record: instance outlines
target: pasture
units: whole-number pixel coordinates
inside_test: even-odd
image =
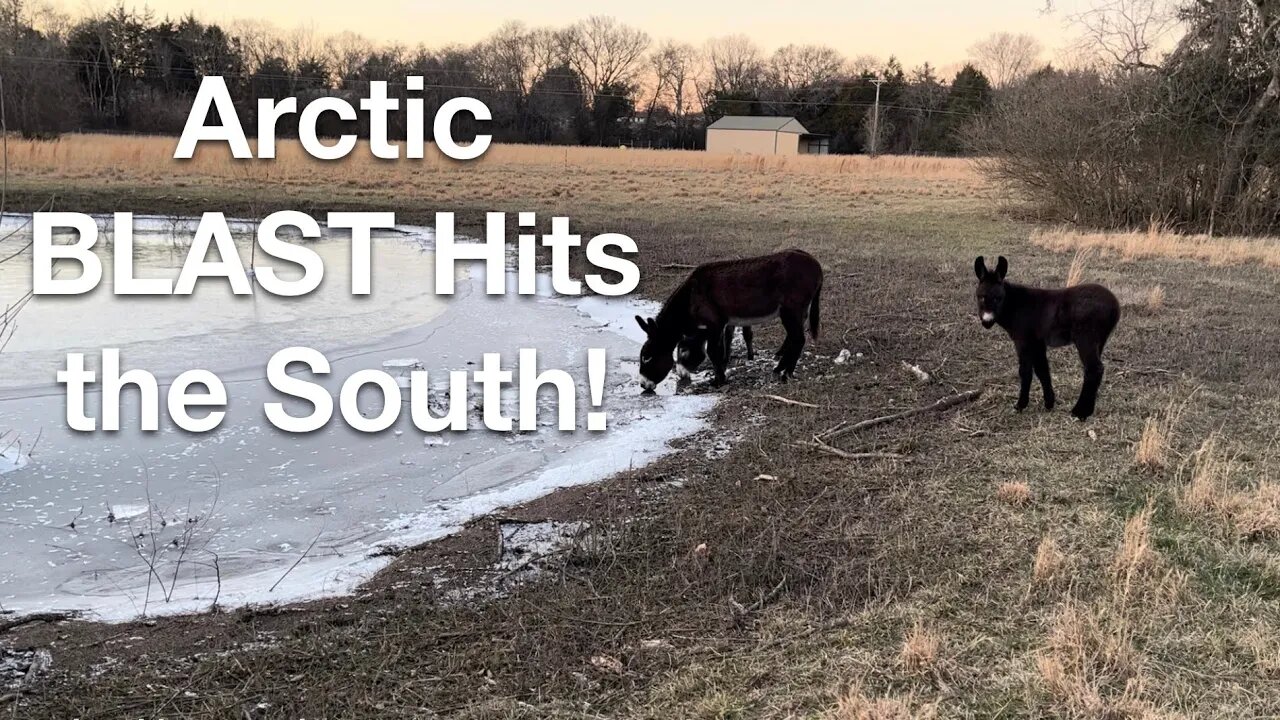
[[[8,207],[188,214],[214,209],[251,217],[276,209],[395,210],[401,222],[428,222],[435,210],[457,211],[463,231],[492,210],[568,214],[579,233],[627,232],[641,247],[642,294],[661,300],[696,263],[799,246],[823,262],[822,336],[805,347],[794,381],[778,385],[768,370],[783,333],[778,325],[756,328],[757,364],[736,357],[710,432],[683,440],[680,453],[597,486],[567,490],[503,513],[504,518],[585,522],[589,526],[538,581],[512,588],[493,569],[497,518],[481,519],[460,535],[408,551],[353,598],[116,626],[86,624],[30,625],[9,634],[16,645],[53,648],[54,680],[15,709],[20,717],[360,717],[579,718],[1236,717],[1280,714],[1280,487],[1272,479],[1280,465],[1280,328],[1274,239],[1180,238],[1160,228],[1120,235],[1044,227],[964,160],[889,157],[733,158],[694,153],[574,148],[496,147],[479,163],[318,163],[290,150],[276,164],[243,164],[206,154],[186,164],[170,160],[173,139],[70,137],[58,143],[10,143]],[[1008,256],[1010,281],[1045,286],[1097,281],[1119,296],[1123,315],[1106,351],[1107,374],[1093,419],[1079,424],[1067,412],[1080,387],[1079,361],[1071,349],[1050,350],[1060,405],[1045,413],[1036,387],[1028,411],[1013,413],[1019,383],[1013,346],[1001,329],[982,330],[975,313],[973,259]],[[845,423],[893,414],[974,389],[977,399],[815,444],[814,437]]]

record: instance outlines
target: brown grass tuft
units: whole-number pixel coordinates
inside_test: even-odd
[[[1177,496],[1178,507],[1188,515],[1209,519],[1232,528],[1239,536],[1249,538],[1280,537],[1280,485],[1270,481],[1263,481],[1251,490],[1237,489],[1234,478],[1240,468],[1235,459],[1224,450],[1219,436],[1212,435],[1204,441],[1194,456],[1195,462],[1190,480]]]
[[[1156,285],[1151,288],[1146,298],[1145,307],[1148,312],[1156,312],[1164,308],[1166,294],[1162,285]]]
[[[1239,642],[1252,656],[1254,670],[1261,675],[1271,678],[1280,678],[1280,638],[1274,628],[1264,622],[1259,622],[1243,632],[1239,638]]]
[[[1155,716],[1151,705],[1143,699],[1145,683],[1142,673],[1142,659],[1132,645],[1129,626],[1123,618],[1087,608],[1073,601],[1065,604],[1053,620],[1045,646],[1035,657],[1037,675],[1044,692],[1070,715],[1078,717],[1145,718]]]
[[[1040,542],[1037,548],[1032,570],[1033,585],[1043,585],[1048,584],[1059,578],[1066,567],[1068,557],[1059,548],[1057,542],[1052,535],[1046,535]]]
[[[1069,268],[1066,280],[1066,287],[1072,287],[1081,284],[1089,261],[1097,251],[1091,247],[1081,247],[1075,254]]]
[[[1189,397],[1179,404],[1171,400],[1167,407],[1158,415],[1147,418],[1142,434],[1135,446],[1135,462],[1140,467],[1153,470],[1163,469],[1167,465],[1171,455],[1174,431],[1178,424],[1181,415],[1190,399]]]
[[[1149,417],[1146,421],[1143,431],[1135,447],[1135,462],[1141,467],[1152,469],[1159,469],[1165,467],[1169,456],[1171,436],[1171,429],[1167,419],[1156,417]]]
[[[937,717],[937,704],[926,704],[916,707],[911,695],[904,699],[889,697],[873,698],[866,695],[860,686],[855,684],[848,688],[839,698],[836,707],[826,716],[831,720],[932,720]]]
[[[1280,267],[1280,238],[1213,237],[1205,235],[1183,235],[1172,232],[1158,225],[1153,225],[1144,231],[1124,232],[1088,232],[1065,228],[1037,231],[1032,234],[1031,241],[1036,245],[1059,252],[1090,250],[1113,253],[1127,260],[1158,258],[1195,260],[1216,265],[1261,264],[1272,267]]]
[[[1220,438],[1216,435],[1212,435],[1202,443],[1194,456],[1195,462],[1190,482],[1184,487],[1177,499],[1178,505],[1183,511],[1193,515],[1212,515],[1230,512],[1229,507],[1233,500],[1230,485],[1230,478],[1233,472],[1233,462],[1220,450]]]
[[[1145,508],[1128,519],[1125,525],[1120,545],[1116,552],[1111,566],[1112,578],[1117,597],[1122,600],[1131,597],[1139,582],[1156,564],[1157,558],[1152,546],[1151,529],[1151,522],[1155,506],[1149,501]]]
[[[899,665],[908,672],[915,673],[922,673],[930,671],[936,668],[942,646],[942,640],[938,633],[928,628],[922,622],[917,621],[905,638],[898,659]]]
[[[1027,484],[1022,482],[1004,482],[998,486],[995,495],[998,500],[1007,504],[1018,507],[1024,506],[1030,503],[1032,498],[1031,490]]]
[[[1241,494],[1235,520],[1236,532],[1242,536],[1252,538],[1271,538],[1280,537],[1280,485],[1270,481],[1264,481],[1253,492]]]

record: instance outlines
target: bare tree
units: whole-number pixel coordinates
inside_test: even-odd
[[[829,47],[813,45],[788,45],[778,49],[771,57],[768,64],[768,75],[770,84],[782,89],[791,90],[828,85],[834,82],[844,73],[846,64],[845,58],[837,51]]]
[[[761,50],[754,42],[744,35],[730,35],[709,40],[706,45],[706,57],[709,64],[709,91],[720,93],[744,93],[755,92],[763,81],[765,64]]]
[[[1158,65],[1135,66],[1133,55],[1119,55],[1115,66],[1092,72],[1046,73],[1013,89],[992,113],[972,125],[973,149],[990,158],[985,164],[995,177],[1012,182],[1045,209],[1077,222],[1124,227],[1140,226],[1155,218],[1178,229],[1249,234],[1274,233],[1280,226],[1280,106],[1280,5],[1273,0],[1200,0],[1181,9],[1186,34]]]
[[[278,29],[263,21],[244,19],[238,19],[227,25],[227,32],[233,39],[241,54],[244,72],[250,74],[259,71],[270,58],[279,58],[284,56],[284,48]]]
[[[873,55],[865,54],[861,54],[848,61],[847,66],[851,75],[857,77],[869,75],[874,75],[884,64],[882,60]]]
[[[669,102],[673,112],[679,115],[688,110],[690,83],[693,82],[699,60],[699,52],[691,45],[668,40],[650,55],[649,61],[654,80],[652,106],[662,102]]]
[[[528,70],[531,76],[530,85],[539,79],[547,77],[548,73],[555,67],[564,65],[566,61],[556,31],[546,27],[532,29],[526,36],[530,64]]]
[[[663,103],[670,109],[675,128],[678,143],[682,141],[692,103],[691,99],[696,95],[696,75],[700,58],[699,52],[691,45],[668,40],[661,44],[649,57],[650,70],[652,74],[652,93],[647,107],[646,122],[651,122],[654,112]]]
[[[998,88],[1006,87],[1024,78],[1034,70],[1042,51],[1042,47],[1038,40],[1027,34],[1013,34],[1005,32],[999,32],[991,35],[985,39],[974,44],[969,50],[973,63],[991,80],[993,85]]]
[[[327,38],[325,42],[324,55],[330,68],[340,84],[344,85],[352,80],[355,76],[367,57],[370,51],[375,45],[366,38],[350,31]]]
[[[1180,25],[1178,9],[1171,0],[1109,0],[1083,12],[1070,16],[1069,20],[1081,29],[1080,49],[1107,62],[1126,69],[1153,69],[1157,66],[1162,47],[1166,45]]]
[[[536,78],[534,67],[534,56],[530,33],[521,22],[508,22],[476,46],[474,52],[477,72],[482,82],[504,92],[514,93],[519,99],[527,96],[530,85]]]
[[[603,88],[634,84],[645,53],[650,44],[650,37],[642,31],[620,23],[615,18],[604,16],[592,16],[573,25],[558,34],[564,58],[581,78],[591,101]]]
[[[322,63],[327,53],[326,45],[323,39],[318,37],[311,27],[300,26],[288,34],[283,43],[284,51],[284,57],[294,69],[308,66],[318,61]]]

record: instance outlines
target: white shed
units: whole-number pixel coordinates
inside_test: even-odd
[[[826,136],[810,133],[795,117],[769,116],[724,116],[707,127],[706,148],[708,152],[770,155],[829,154],[829,140]]]

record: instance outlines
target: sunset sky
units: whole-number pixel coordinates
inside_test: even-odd
[[[222,22],[238,19],[260,19],[285,29],[306,26],[323,35],[350,30],[376,40],[433,46],[477,41],[506,20],[520,20],[530,25],[564,25],[591,14],[611,15],[647,31],[654,39],[673,38],[700,44],[709,37],[738,33],[746,34],[768,50],[790,43],[826,44],[850,56],[869,54],[883,58],[893,54],[909,66],[928,61],[939,67],[962,62],[973,42],[995,31],[1026,32],[1038,38],[1046,48],[1049,59],[1069,40],[1061,1],[1055,14],[1045,14],[1045,0],[985,0],[975,3],[952,0],[911,0],[889,3],[870,0],[810,0],[798,3],[760,2],[753,0],[660,0],[584,3],[565,0],[514,2],[507,0],[469,0],[465,2],[390,0],[222,0],[215,4],[190,0],[125,0],[127,7],[150,7],[157,15],[194,13],[202,19]],[[101,0],[54,0],[54,5],[74,14],[115,5]]]

